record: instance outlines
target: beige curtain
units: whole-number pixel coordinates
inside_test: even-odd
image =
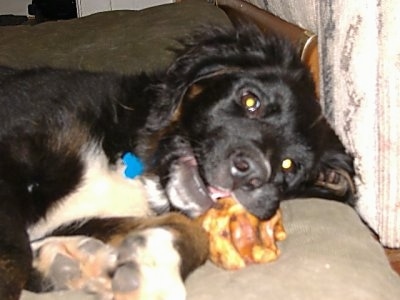
[[[321,59],[321,100],[326,115],[341,137],[350,152],[354,155],[357,173],[357,185],[359,193],[358,211],[363,219],[379,236],[383,245],[390,247],[400,247],[400,16],[400,0],[390,0],[347,1],[342,0],[269,0],[265,1],[252,1],[259,6],[267,9],[285,19],[318,33]]]
[[[355,154],[358,177],[357,182],[360,199],[358,207],[361,216],[380,237],[382,244],[391,247],[400,247],[400,74],[400,19],[398,15],[400,8],[400,0],[339,1],[319,1],[319,28],[322,65],[322,93],[326,114],[332,122],[351,153]]]

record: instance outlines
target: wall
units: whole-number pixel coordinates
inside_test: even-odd
[[[137,10],[152,6],[169,3],[176,2],[173,0],[76,0],[78,16],[80,17],[102,11],[106,11],[126,9]]]
[[[5,15],[9,14],[18,15],[27,15],[28,11],[28,4],[32,4],[31,0],[1,0],[0,3],[0,15]]]

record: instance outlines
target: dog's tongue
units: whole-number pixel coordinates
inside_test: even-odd
[[[207,188],[198,172],[197,163],[193,156],[188,155],[179,159],[174,166],[173,173],[169,182],[166,188],[167,193],[173,206],[182,212],[192,217],[197,217],[213,206],[214,202],[210,196]]]
[[[211,186],[209,186],[208,189],[209,195],[214,202],[221,198],[231,197],[232,196],[231,192],[223,189]]]
[[[167,193],[169,194],[171,203],[177,208],[188,215],[194,217],[200,215],[213,206],[216,201],[220,198],[231,196],[231,193],[225,189],[213,186],[208,186],[205,184],[198,171],[198,167],[196,159],[192,155],[188,155],[180,158],[175,165],[174,170],[174,180],[170,181],[172,183],[167,186]]]

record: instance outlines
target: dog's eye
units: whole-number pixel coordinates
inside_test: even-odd
[[[293,160],[289,158],[284,158],[286,159],[282,160],[281,167],[284,172],[294,172],[296,170],[296,166]]]
[[[241,97],[241,103],[242,105],[248,112],[253,113],[257,111],[260,108],[261,104],[261,103],[257,96],[252,93],[248,92],[245,92]]]

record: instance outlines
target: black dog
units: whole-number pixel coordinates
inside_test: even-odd
[[[276,37],[266,37],[254,28],[243,28],[236,32],[226,29],[208,29],[192,36],[177,53],[177,58],[167,70],[153,75],[123,76],[51,69],[17,70],[1,67],[0,112],[0,299],[17,299],[23,287],[38,290],[69,288],[85,289],[109,295],[133,291],[133,299],[184,299],[185,291],[181,279],[208,259],[207,235],[189,219],[198,216],[210,208],[218,197],[232,195],[258,218],[267,219],[275,213],[281,200],[302,196],[317,196],[352,203],[353,197],[351,186],[352,161],[322,115],[314,93],[312,78],[289,43]],[[121,157],[125,152],[133,152],[145,164],[145,174],[137,179],[124,178]],[[93,274],[104,281],[97,281],[82,271],[79,261],[93,255],[100,257],[91,267],[98,266]]]

